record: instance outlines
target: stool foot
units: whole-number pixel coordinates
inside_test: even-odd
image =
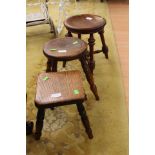
[[[108,48],[106,44],[105,43],[104,34],[103,36],[104,31],[103,30],[99,32],[100,38],[101,38],[102,46],[102,50],[104,54],[106,59],[108,59]]]
[[[39,140],[40,139],[43,126],[43,122],[45,114],[45,109],[40,109],[39,107],[37,115],[36,127],[35,138],[37,140]]]
[[[109,58],[108,53],[108,47],[105,45],[106,46],[102,47],[102,50],[105,55],[105,58],[108,59]]]
[[[92,130],[91,130],[89,121],[84,107],[82,103],[77,103],[76,106],[77,104],[77,108],[79,113],[81,117],[81,120],[85,128],[87,134],[90,140],[91,139],[93,138]]]
[[[96,85],[95,86],[93,76],[92,72],[91,72],[89,67],[86,61],[86,53],[85,53],[81,56],[80,60],[83,70],[86,76],[88,82],[90,86],[90,88],[95,96],[96,100],[99,100],[99,98]]]

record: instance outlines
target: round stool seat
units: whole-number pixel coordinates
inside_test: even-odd
[[[64,22],[65,27],[72,32],[77,33],[82,33],[86,34],[88,33],[89,35],[90,31],[97,32],[105,26],[106,22],[106,20],[100,16],[96,15],[88,14],[80,14],[82,15],[78,15],[72,16],[66,19]]]
[[[50,58],[59,59],[60,62],[60,59],[65,60],[63,59],[68,60],[75,58],[85,51],[87,48],[87,43],[77,38],[67,37],[65,38],[59,38],[51,40],[45,44],[44,49],[43,47],[43,51],[46,57]]]

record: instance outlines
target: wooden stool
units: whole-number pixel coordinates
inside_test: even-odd
[[[104,53],[106,58],[108,59],[108,47],[106,46],[103,33],[104,33],[104,27],[106,23],[106,20],[103,18],[97,15],[87,14],[80,14],[82,15],[78,15],[72,16],[68,18],[64,21],[64,24],[68,32],[65,36],[72,37],[72,33],[74,33],[78,34],[78,38],[82,39],[81,38],[81,34],[90,34],[90,36],[88,40],[89,48],[89,66],[92,73],[93,73],[93,69],[95,68],[95,62],[93,56],[94,52],[95,53],[103,52]],[[94,51],[95,40],[94,37],[94,33],[99,33],[101,39],[102,45],[102,50],[100,50]]]
[[[41,136],[41,132],[43,127],[43,122],[45,114],[45,109],[48,108],[52,108],[65,105],[76,104],[79,113],[81,117],[81,119],[89,138],[93,138],[93,136],[92,131],[90,127],[88,118],[86,114],[85,107],[84,109],[83,103],[85,99],[85,95],[82,83],[81,75],[79,71],[68,71],[64,72],[46,73],[44,73],[40,74],[38,78],[36,92],[35,104],[38,109],[36,125],[36,129],[35,136],[36,140],[39,140]]]
[[[45,56],[46,56],[48,60],[47,63],[47,67],[46,72],[51,72],[49,71],[56,72],[57,70],[57,62],[60,61],[68,61],[78,59],[80,60],[83,70],[85,73],[86,77],[91,89],[95,96],[96,100],[99,100],[99,98],[96,86],[94,83],[93,75],[90,70],[88,64],[86,57],[87,45],[85,42],[77,38],[67,37],[65,38],[59,38],[51,40],[44,45],[43,52]]]

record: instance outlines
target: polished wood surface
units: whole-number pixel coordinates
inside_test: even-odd
[[[65,37],[67,38],[60,38],[52,40],[45,44],[43,51],[48,60],[47,61],[47,65],[46,72],[57,72],[57,65],[58,61],[62,61],[64,62],[73,60],[77,60],[76,59],[80,61],[84,72],[86,76],[87,80],[94,95],[97,101],[98,99],[99,101],[98,91],[97,93],[97,88],[94,82],[93,75],[89,67],[90,67],[90,65],[86,56],[87,48],[87,43],[77,38],[69,37]],[[66,50],[66,52],[64,53],[59,53],[57,49],[62,50]],[[52,48],[54,51],[49,50]]]
[[[82,15],[78,15],[72,16],[68,18],[64,21],[64,24],[66,28],[68,31],[66,35],[68,37],[72,37],[72,33],[76,33],[77,34],[79,39],[81,39],[82,35],[85,34],[89,34],[88,44],[89,46],[89,66],[92,73],[93,75],[93,71],[95,68],[95,64],[94,57],[93,55],[100,52],[104,52],[102,53],[104,54],[106,59],[108,59],[108,48],[105,42],[104,35],[104,27],[106,24],[106,20],[100,16],[91,14],[80,14]],[[100,50],[96,50],[95,52],[94,48],[95,42],[94,33],[98,33],[101,39],[102,47],[102,49]],[[62,65],[65,66],[65,63]]]
[[[82,33],[88,34],[91,32],[89,31],[94,31],[94,32],[98,31],[98,30],[103,28],[106,23],[106,20],[100,16],[96,15],[88,14],[80,14],[82,15],[78,15],[72,16],[66,19],[64,22],[65,27],[72,32],[78,33],[79,30],[80,34],[82,30]]]
[[[59,38],[51,40],[44,45],[43,51],[46,57],[47,56],[49,58],[59,58],[59,62],[61,58],[64,59],[70,59],[70,57],[76,57],[82,53],[87,49],[87,43],[77,38],[69,37],[65,37],[67,38]],[[66,50],[66,52],[58,52],[61,50]],[[51,50],[51,49],[55,49],[56,50]]]
[[[35,101],[38,106],[40,105],[42,106],[46,104],[50,104],[54,103],[71,101],[76,100],[84,100],[85,98],[85,96],[82,82],[81,75],[80,71],[71,71],[67,72],[59,72],[45,73],[41,73],[38,77],[36,93],[36,97]],[[59,97],[51,97],[52,94],[56,94],[54,93],[61,93],[61,96]],[[74,94],[74,90],[79,90],[79,94]],[[48,77],[48,79],[46,80],[42,80],[46,77]]]
[[[35,104],[38,109],[36,120],[36,124],[35,139],[39,140],[42,134],[43,124],[44,124],[45,110],[48,108],[54,110],[54,107],[68,105],[72,104],[76,104],[77,108],[78,111],[81,117],[81,120],[85,128],[85,130],[89,138],[92,139],[93,137],[92,131],[90,127],[90,125],[83,103],[86,99],[85,93],[83,88],[81,75],[80,71],[67,71],[63,72],[41,73],[38,77],[36,92]],[[56,94],[59,95],[60,96],[56,96]],[[54,94],[55,96],[51,96]]]

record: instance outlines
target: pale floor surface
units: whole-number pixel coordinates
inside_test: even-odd
[[[128,17],[129,19],[129,4],[127,1],[119,0],[109,0],[108,2],[109,10],[112,22],[112,24],[116,41],[118,52],[120,60],[122,73],[124,85],[125,91],[126,101],[127,107],[128,109],[129,95],[129,83],[129,72],[128,74],[129,66],[129,59],[128,61],[129,53],[128,51],[129,47],[129,43],[128,34],[129,30],[128,26],[129,22]]]

